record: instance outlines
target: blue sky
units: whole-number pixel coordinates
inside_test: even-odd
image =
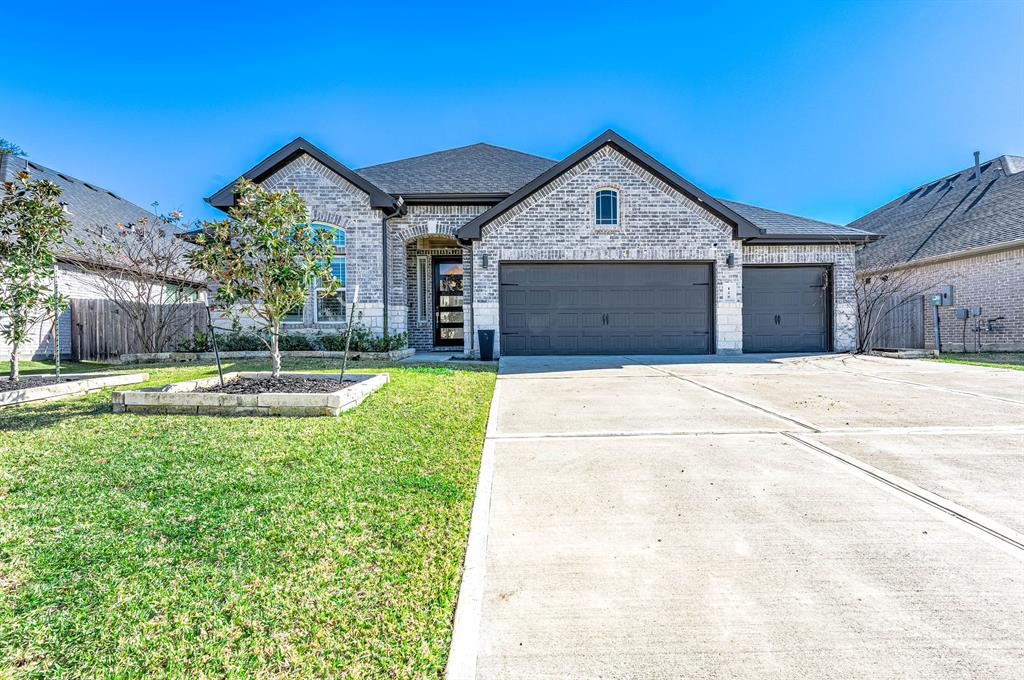
[[[559,159],[610,126],[714,195],[843,224],[914,186],[971,164],[975,148],[986,158],[1024,150],[1024,1],[782,2],[541,3],[255,3],[9,3],[4,10],[8,30],[0,79],[0,135],[20,144],[35,161],[111,189],[144,206],[159,200],[161,212],[181,208],[189,219],[217,215],[202,199],[295,136],[305,136],[351,168],[482,141]]]

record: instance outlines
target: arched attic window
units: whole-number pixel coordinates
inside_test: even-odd
[[[617,226],[619,223],[618,208],[618,191],[611,188],[601,188],[595,192],[595,225],[600,226]]]

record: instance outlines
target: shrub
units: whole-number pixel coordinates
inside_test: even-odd
[[[309,336],[300,334],[282,334],[279,339],[279,346],[281,351],[307,351],[316,349],[312,343]]]
[[[377,336],[367,327],[359,323],[355,323],[352,328],[350,351],[359,352],[386,352],[401,349],[407,346],[408,337],[407,333],[402,333],[389,335],[387,339],[381,336]],[[330,351],[345,351],[346,330],[335,333],[317,335],[317,340],[324,349]]]
[[[206,352],[212,350],[211,335],[206,333],[196,330],[191,338],[184,339],[178,342],[175,347],[175,351],[182,352]]]
[[[226,334],[217,334],[217,343],[219,351],[259,351],[266,350],[266,344],[255,333],[236,330]]]

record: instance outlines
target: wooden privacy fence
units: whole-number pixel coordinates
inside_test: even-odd
[[[147,351],[138,340],[132,321],[113,301],[102,299],[72,299],[71,304],[71,349],[74,360],[98,360],[114,358],[127,353],[138,353]],[[168,325],[169,330],[162,347],[156,347],[153,351],[173,351],[181,341],[192,338],[196,332],[208,332],[207,312],[204,303],[179,305]]]
[[[889,300],[872,332],[872,349],[921,349],[925,348],[924,319],[925,308],[923,296],[917,295],[909,298],[895,296]]]

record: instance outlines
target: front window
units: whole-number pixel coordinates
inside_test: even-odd
[[[595,224],[601,226],[613,226],[618,225],[618,192],[612,189],[601,189],[595,193]]]
[[[328,296],[317,295],[317,322],[345,322],[345,300],[346,268],[345,255],[340,255],[333,258],[331,262],[331,271],[333,275],[339,282],[340,286],[336,293]]]
[[[345,230],[335,227],[317,223],[316,228],[333,230],[334,234],[333,239],[335,254],[330,263],[332,275],[339,281],[339,287],[336,293],[322,297],[317,293],[316,300],[316,322],[321,323],[337,323],[344,322],[346,318],[346,286],[347,278],[345,248],[347,243]]]

